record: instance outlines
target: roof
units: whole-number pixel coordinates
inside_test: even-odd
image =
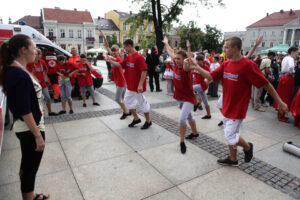
[[[43,8],[44,18],[46,20],[55,20],[59,22],[66,23],[82,23],[86,22],[93,23],[93,20],[91,15],[89,11],[85,11],[69,10],[65,10],[57,8],[54,9],[50,8]]]
[[[285,11],[281,10],[280,12],[276,12],[269,15],[267,13],[267,16],[256,22],[247,27],[248,28],[261,27],[278,26],[282,26],[300,17],[300,10],[295,10]]]
[[[119,11],[115,10],[112,11],[116,12],[119,16],[121,18],[128,18],[132,16],[132,12],[131,14],[129,13]]]
[[[96,29],[106,30],[119,31],[119,29],[111,19],[107,19],[99,18],[101,19],[97,18],[94,18],[94,24],[96,25]]]
[[[13,23],[14,24],[19,24],[20,21],[22,21],[26,22],[26,25],[30,26],[36,29],[38,29],[42,28],[42,21],[41,16],[35,16],[27,15],[23,17]]]

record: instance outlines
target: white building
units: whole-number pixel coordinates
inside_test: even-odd
[[[57,7],[53,9],[49,8],[42,8],[42,18],[45,36],[49,38],[52,41],[59,45],[64,49],[71,52],[71,48],[74,47],[78,50],[79,53],[83,53],[90,48],[94,48],[95,38],[95,25],[90,12],[86,11],[77,11],[76,9],[72,10],[64,10]]]

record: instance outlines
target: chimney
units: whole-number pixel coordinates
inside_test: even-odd
[[[290,8],[289,15],[292,15],[293,14],[293,10],[291,9]]]
[[[74,7],[74,11],[77,11],[76,7],[75,9]]]
[[[102,17],[98,16],[98,20],[102,19],[100,18]]]
[[[132,16],[132,11],[130,11],[130,16]]]
[[[269,14],[269,13],[267,13],[266,15],[268,18]]]
[[[284,12],[281,8],[280,13],[284,13]]]

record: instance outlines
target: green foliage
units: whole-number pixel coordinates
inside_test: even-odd
[[[191,21],[187,24],[189,25],[184,25],[180,24],[179,28],[177,30],[177,35],[180,36],[181,39],[179,44],[181,48],[187,49],[186,48],[186,41],[189,40],[190,42],[192,52],[193,51],[199,51],[201,48],[202,43],[204,35],[204,34],[199,27],[198,29],[196,22],[195,21]]]
[[[153,33],[149,35],[141,35],[140,49],[150,48],[154,46],[157,46],[155,45],[156,43],[156,37],[154,33]]]
[[[222,52],[223,45],[224,43],[223,36],[222,32],[215,27],[211,27],[210,25],[206,25],[205,30],[205,34],[203,39],[202,44],[203,49],[207,49],[210,53],[211,51],[220,52],[218,53]]]
[[[115,33],[107,39],[107,41],[109,45],[109,47],[110,47],[115,44],[118,44],[116,45],[120,46],[120,42],[119,44],[116,33]]]

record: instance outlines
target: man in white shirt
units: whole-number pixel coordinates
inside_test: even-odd
[[[278,84],[277,91],[277,92],[280,97],[280,98],[288,105],[289,109],[292,101],[292,91],[293,93],[294,80],[293,73],[295,73],[295,60],[297,56],[298,52],[298,48],[294,47],[290,47],[288,50],[288,56],[285,57],[282,62],[281,69],[281,73],[283,74],[280,79]],[[288,118],[278,112],[278,120],[283,122],[290,123],[289,122]],[[276,103],[275,102],[273,107],[278,108]]]

